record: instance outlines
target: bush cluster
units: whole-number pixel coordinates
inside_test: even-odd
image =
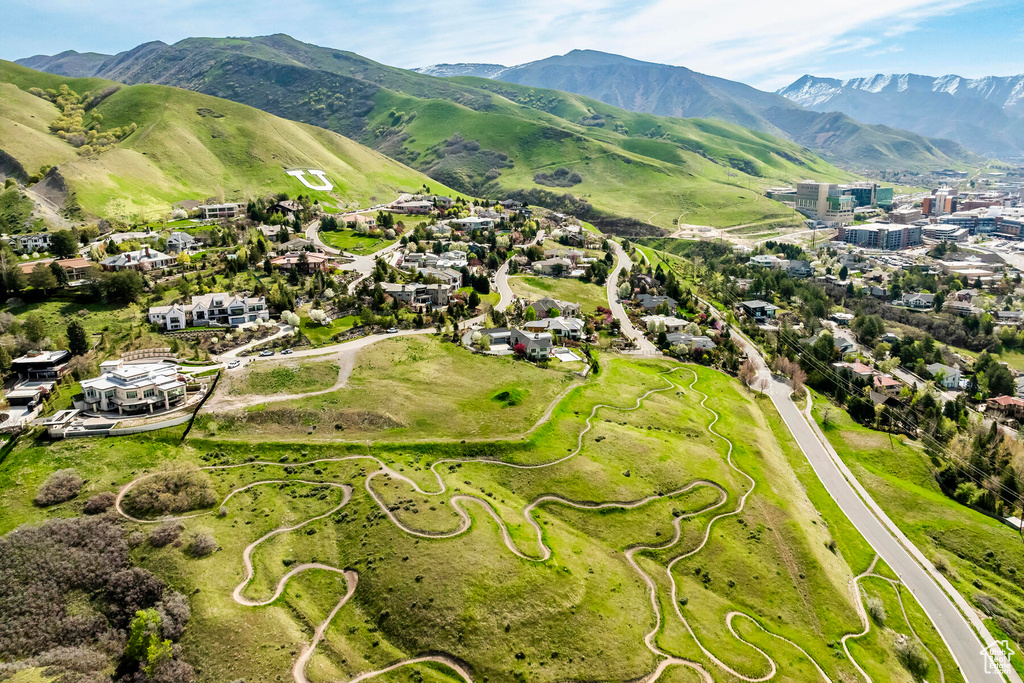
[[[161,472],[141,481],[124,496],[123,507],[131,514],[140,516],[176,514],[212,506],[218,499],[207,474],[196,470],[171,470],[165,472]]]
[[[0,539],[0,660],[11,663],[3,671],[12,671],[23,666],[48,666],[47,675],[64,683],[110,683],[108,672],[125,652],[125,634],[141,610],[155,611],[159,616],[156,636],[168,644],[180,637],[191,615],[184,595],[167,589],[163,581],[144,569],[131,565],[125,531],[113,515],[97,515],[89,517],[51,520],[39,526],[21,526]],[[186,683],[195,679],[190,666],[172,657],[141,677],[130,670],[119,680],[152,683]]]
[[[36,505],[44,507],[68,501],[78,495],[83,484],[83,480],[74,469],[69,468],[57,471],[50,475],[40,487],[34,500]]]

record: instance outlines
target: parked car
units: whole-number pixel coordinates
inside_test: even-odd
[[[395,327],[390,327],[392,328],[388,328],[386,332],[390,334],[397,333],[399,330]]]
[[[289,348],[282,350],[282,355],[289,355],[293,353],[293,349]]]
[[[228,369],[232,369],[237,367],[241,364],[239,360],[234,360],[230,362],[229,362],[227,366]]]
[[[265,351],[261,351],[259,355],[262,357],[267,357],[272,356],[274,355],[274,351],[270,350],[263,350]]]

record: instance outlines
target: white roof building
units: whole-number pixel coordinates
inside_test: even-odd
[[[81,385],[86,404],[91,411],[108,412],[116,410],[119,414],[149,412],[169,409],[184,402],[186,393],[184,380],[177,365],[162,363],[125,364],[122,359],[103,362],[100,367],[102,376],[81,381]]]

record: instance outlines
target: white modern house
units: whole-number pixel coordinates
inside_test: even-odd
[[[236,326],[249,322],[269,320],[269,311],[264,297],[251,297],[221,293],[192,296],[191,304],[185,305],[179,304],[151,307],[148,316],[149,322],[159,325],[169,331],[184,329],[189,326]]]
[[[81,385],[85,402],[89,410],[100,412],[112,412],[116,410],[119,414],[152,413],[157,410],[167,410],[184,402],[186,394],[186,384],[176,365],[166,363],[126,364],[122,359],[103,362],[100,367],[101,375],[97,378],[82,380]]]
[[[569,339],[574,340],[582,339],[585,326],[584,321],[578,318],[559,316],[551,318],[545,318],[525,323],[523,329],[527,332],[548,332],[557,340]]]

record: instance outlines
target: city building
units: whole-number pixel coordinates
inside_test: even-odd
[[[160,326],[169,331],[184,329],[189,326],[205,326],[214,325],[235,326],[258,320],[269,320],[269,311],[264,297],[247,297],[243,295],[231,295],[224,293],[212,293],[193,296],[190,304],[184,305],[176,303],[168,306],[156,306],[149,309],[148,318],[149,322]]]
[[[882,187],[876,182],[858,182],[856,183],[840,185],[841,193],[854,197],[854,208],[864,207],[875,208],[879,207],[888,208],[892,206],[894,195],[894,187]]]
[[[125,364],[122,359],[103,362],[100,366],[101,374],[98,378],[82,380],[81,384],[84,400],[89,410],[93,411],[127,413],[151,413],[157,410],[167,410],[185,401],[186,389],[184,378],[179,372],[178,366],[166,363],[155,363]]]
[[[899,225],[888,223],[875,223],[855,226],[840,226],[836,240],[866,248],[886,250],[899,250],[904,249],[922,244],[922,231],[921,226],[911,225]]]
[[[798,183],[794,201],[796,210],[810,218],[820,221],[831,227],[846,225],[853,222],[854,196],[844,194],[838,184],[820,183],[808,180]]]

